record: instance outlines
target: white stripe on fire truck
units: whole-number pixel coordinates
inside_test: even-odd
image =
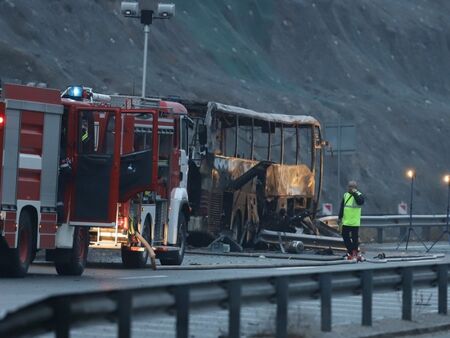
[[[38,170],[42,170],[42,160],[41,156],[37,155],[31,154],[20,153],[19,160],[19,168],[22,169]]]

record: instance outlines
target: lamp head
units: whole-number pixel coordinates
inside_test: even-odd
[[[412,179],[415,178],[416,173],[415,173],[414,169],[410,169],[408,170],[407,170],[406,174],[408,178]]]
[[[175,16],[175,4],[170,4],[158,3],[157,9],[156,12],[158,18],[161,19],[169,19]]]
[[[450,185],[450,175],[445,175],[443,178],[444,182]]]
[[[140,16],[140,11],[139,4],[138,2],[130,1],[122,1],[121,4],[121,13],[124,17],[139,18]]]

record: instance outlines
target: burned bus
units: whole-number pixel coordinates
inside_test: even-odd
[[[322,181],[323,144],[320,123],[312,116],[262,113],[247,109],[211,102],[202,104],[198,103],[182,102],[187,108],[189,117],[195,122],[190,138],[188,192],[191,209],[191,215],[188,227],[189,234],[199,233],[206,234],[214,238],[225,231],[240,244],[252,244],[261,229],[289,232],[296,232],[296,228],[304,228],[305,233],[319,234],[312,221],[304,222],[305,217],[313,218],[317,210]]]

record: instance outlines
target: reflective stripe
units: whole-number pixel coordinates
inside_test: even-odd
[[[360,226],[361,216],[361,208],[362,207],[357,204],[355,199],[350,193],[346,192],[344,195],[344,201],[345,205],[344,206],[342,224],[348,226]]]
[[[89,132],[85,131],[82,136],[81,141],[82,139],[82,142],[86,141],[88,138],[88,133]]]
[[[20,153],[19,156],[19,168],[22,169],[38,170],[42,170],[42,159],[40,155],[28,154],[24,153]]]

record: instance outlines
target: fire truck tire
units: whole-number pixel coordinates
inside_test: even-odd
[[[23,211],[20,216],[19,220],[18,237],[18,243],[17,248],[11,249],[6,247],[6,243],[2,250],[1,254],[4,254],[7,258],[1,266],[1,274],[10,277],[24,277],[27,273],[30,264],[32,259],[33,239],[32,221],[27,211]]]
[[[186,217],[184,213],[180,211],[178,219],[178,229],[177,242],[176,244],[179,249],[174,257],[166,258],[160,258],[161,265],[181,265],[183,261],[186,248],[187,244],[187,224]]]
[[[142,252],[136,251],[131,251],[128,247],[124,246],[121,249],[121,256],[123,265],[127,268],[144,268],[147,262],[149,254],[147,250],[141,251]],[[142,231],[142,235],[147,242],[151,244],[151,237],[150,233],[151,225],[151,220],[148,216],[145,221],[144,226]]]
[[[55,256],[55,266],[56,270],[59,275],[63,275],[80,276],[83,272],[87,262],[88,251],[89,247],[89,227],[75,227],[74,232],[73,245],[72,249],[56,249]],[[58,259],[58,257],[62,257],[62,260]]]

